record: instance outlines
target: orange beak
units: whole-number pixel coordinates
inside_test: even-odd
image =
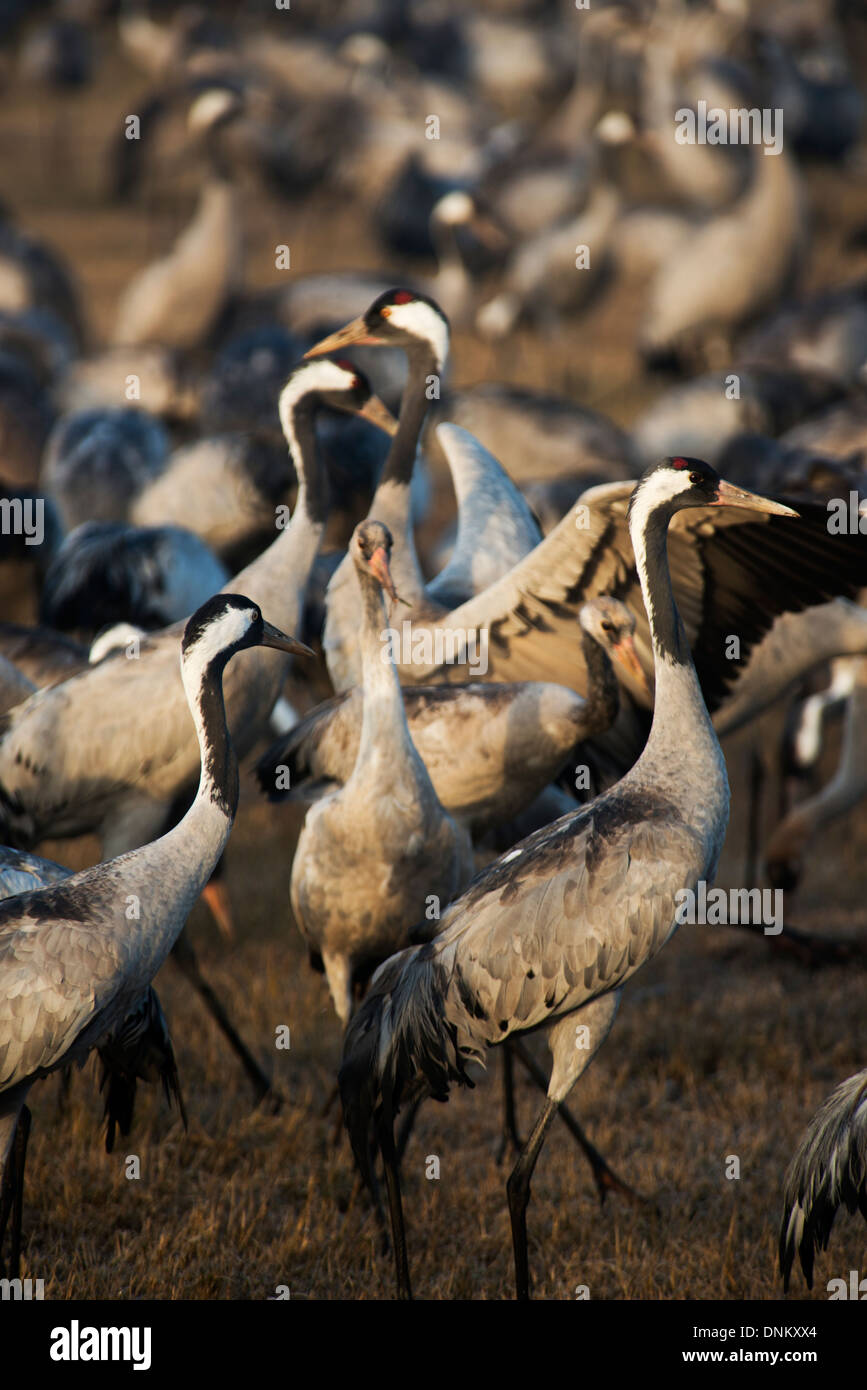
[[[612,648],[612,653],[616,661],[620,663],[638,685],[644,694],[650,699],[652,694],[647,677],[638,657],[633,638],[630,634],[625,634]]]
[[[398,427],[398,422],[380,399],[376,395],[371,395],[367,402],[357,413],[361,417],[367,420],[392,437],[396,434]]]
[[[380,584],[382,588],[393,602],[400,602],[390,571],[387,553],[383,547],[378,547],[372,554],[368,563],[368,567]]]

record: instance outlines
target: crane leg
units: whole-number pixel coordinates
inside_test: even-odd
[[[26,1152],[31,1122],[31,1114],[27,1106],[23,1105],[19,1113],[4,1167],[2,1184],[0,1184],[0,1256],[10,1215],[12,1220],[9,1266],[4,1270],[2,1258],[0,1258],[0,1275],[14,1279],[19,1278],[22,1229],[24,1175]]]
[[[411,1300],[412,1296],[400,1185],[398,1161],[395,1148],[393,1118],[390,1113],[383,1113],[377,1124],[377,1139],[383,1161],[391,1223],[397,1294],[399,1300]]]
[[[58,1083],[56,1101],[56,1121],[64,1120],[69,1111],[72,1076],[72,1066],[61,1068],[58,1074]]]
[[[423,1097],[419,1096],[411,1103],[398,1133],[396,1151],[398,1163],[402,1163],[407,1145],[412,1132],[418,1111],[422,1103]]]
[[[239,1059],[253,1087],[257,1105],[267,1098],[275,1114],[282,1103],[282,1098],[272,1087],[271,1081],[243,1041],[231,1022],[224,1007],[211,987],[202,975],[194,950],[184,927],[172,950],[171,957],[198,994]]]
[[[502,1058],[503,1102],[503,1123],[501,1137],[496,1156],[497,1165],[501,1164],[507,1152],[520,1153],[523,1146],[517,1132],[515,1107],[514,1076],[512,1045],[513,1039],[506,1039],[501,1048]],[[547,1080],[542,1088],[547,1091]]]
[[[7,1156],[0,1185],[0,1277],[17,1277],[17,1271],[6,1267],[2,1255],[6,1229],[13,1202],[15,1185],[15,1156],[14,1147]]]
[[[568,1108],[561,1102],[558,1108],[559,1117],[581,1148],[590,1165],[601,1203],[604,1203],[607,1192],[616,1192],[631,1202],[640,1203],[646,1200],[616,1175],[600,1152],[594,1146]],[[548,1080],[543,1069],[520,1038],[512,1037],[509,1041],[513,1046],[515,1055],[541,1090],[547,1092]]]
[[[531,1179],[549,1126],[558,1108],[558,1103],[548,1096],[529,1137],[507,1181],[507,1192],[512,1231],[517,1299],[522,1301],[529,1300],[529,1275],[526,1221],[526,1211],[529,1200]]]
[[[13,1279],[19,1277],[22,1236],[24,1181],[26,1154],[31,1126],[31,1112],[26,1104],[21,1108],[15,1139],[15,1164],[16,1176],[12,1220],[10,1264]]]

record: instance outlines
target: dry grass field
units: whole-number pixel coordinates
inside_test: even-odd
[[[334,1079],[341,1037],[323,980],[311,973],[287,901],[298,810],[265,806],[248,778],[228,856],[228,882],[241,937],[232,949],[219,940],[200,906],[191,924],[203,969],[272,1073],[285,1102],[277,1115],[253,1110],[248,1084],[207,1015],[170,962],[156,981],[173,1033],[190,1120],[188,1133],[154,1090],[141,1089],[133,1135],[111,1157],[104,1154],[94,1068],[75,1075],[63,1113],[55,1079],[33,1091],[23,1274],[44,1279],[46,1298],[266,1299],[287,1284],[294,1299],[390,1298],[393,1278],[366,1199],[356,1191],[347,1142],[333,1140],[334,1117],[321,1114]],[[593,1299],[773,1299],[781,1295],[775,1257],[783,1172],[799,1132],[828,1091],[867,1060],[867,976],[854,967],[811,973],[733,928],[689,927],[629,986],[612,1036],[569,1102],[612,1166],[648,1200],[636,1208],[615,1196],[600,1210],[588,1169],[562,1125],[553,1128],[534,1181],[529,1224],[535,1294],[542,1299],[569,1299],[585,1284]],[[119,289],[183,225],[193,201],[153,201],[133,210],[110,206],[101,194],[102,156],[114,121],[132,105],[142,80],[116,60],[78,97],[51,102],[11,81],[0,105],[0,192],[13,202],[21,225],[55,243],[79,274],[96,333],[106,330]],[[422,1297],[503,1299],[513,1291],[504,1168],[495,1163],[500,1121],[499,1057],[476,1089],[422,1110],[405,1162],[404,1191],[416,1295]],[[635,309],[627,288],[607,298],[554,342],[525,331],[507,345],[487,349],[458,335],[453,347],[455,384],[490,378],[566,391],[626,424],[659,387],[639,374],[626,328]],[[294,271],[382,264],[382,255],[349,209],[312,198],[299,213],[259,197],[249,211],[249,276],[254,283],[269,284],[275,243],[291,239]],[[786,919],[816,930],[867,937],[867,815],[817,841],[801,890],[786,906]],[[808,185],[817,236],[809,282],[839,282],[865,266],[845,245],[849,231],[867,220],[867,187],[848,176],[821,172]],[[738,884],[744,846],[743,758],[752,741],[769,742],[773,720],[727,747],[735,796],[722,882]],[[827,1279],[867,1268],[867,1228],[843,1216],[819,1265],[814,1298],[824,1299]],[[93,860],[93,842],[44,846],[44,852],[76,866]],[[541,1098],[520,1078],[517,1104],[525,1132]],[[276,1027],[290,1026],[291,1050],[274,1048]],[[126,1154],[141,1157],[140,1180],[125,1177]],[[429,1154],[440,1157],[439,1180],[424,1176]],[[740,1158],[740,1179],[724,1176],[729,1155]],[[798,1273],[791,1298],[809,1297]]]

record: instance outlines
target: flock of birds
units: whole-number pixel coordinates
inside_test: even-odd
[[[784,308],[782,297],[806,240],[797,158],[844,160],[857,142],[861,107],[829,20],[821,35],[825,66],[800,65],[793,35],[728,4],[642,17],[617,4],[590,15],[574,71],[549,40],[566,22],[430,23],[385,3],[379,18],[282,43],[183,8],[169,21],[123,16],[121,41],[154,80],[136,141],[119,134],[113,158],[118,197],[156,175],[163,126],[200,160],[203,186],[191,224],[122,294],[110,346],[89,342],[76,284],[55,252],[4,217],[0,224],[0,406],[3,525],[0,582],[8,612],[37,598],[39,622],[0,622],[0,1256],[9,1228],[8,1272],[19,1272],[30,1089],[45,1076],[100,1053],[109,1148],[131,1128],[137,1082],[159,1080],[185,1113],[172,1043],[152,981],[170,955],[200,992],[263,1100],[272,1086],[201,971],[183,928],[200,894],[229,940],[234,932],[221,872],[238,800],[238,760],[254,754],[262,793],[308,806],[291,867],[291,912],[346,1033],[337,1085],[354,1155],[380,1221],[382,1161],[398,1296],[412,1296],[399,1167],[418,1102],[468,1085],[492,1046],[504,1056],[504,1136],[518,1151],[507,1185],[518,1298],[530,1294],[526,1216],[532,1176],[552,1120],[559,1115],[587,1157],[599,1190],[629,1193],[565,1104],[611,1028],[625,984],[674,934],[681,893],[713,880],[729,821],[729,786],[720,740],[783,701],[792,704],[791,767],[814,765],[831,705],[846,705],[840,770],[824,790],[788,808],[764,853],[772,883],[794,885],[814,834],[864,798],[867,549],[857,526],[837,535],[828,524],[828,498],[862,493],[867,301],[862,282]],[[551,332],[621,275],[642,273],[648,287],[636,343],[649,364],[699,372],[660,395],[630,434],[571,401],[499,384],[447,391],[452,325],[495,340],[529,321]],[[375,178],[377,228],[394,254],[436,257],[430,282],[362,274],[296,276],[277,292],[246,291],[241,277],[242,167],[288,198]],[[797,1254],[808,1282],[841,1204],[867,1217],[867,1072],[843,1082],[808,1127],[787,1175],[779,1256],[786,1283]],[[783,152],[680,146],[663,138],[678,93],[738,105],[759,80],[796,120]],[[434,449],[448,462],[457,505],[452,531],[424,544]],[[683,206],[643,206],[631,197],[635,152],[656,158]],[[96,834],[103,862],[76,874],[35,854],[41,842]],[[515,1134],[512,1067],[518,1059],[546,1095],[526,1143]],[[779,943],[810,961],[857,959],[857,947],[784,929]],[[42,81],[81,83],[44,59],[77,52],[48,25],[35,52]],[[436,155],[418,146],[426,109],[443,113]],[[582,242],[594,247],[592,278],[561,267]],[[553,1062],[546,1076],[523,1039],[543,1035]],[[832,680],[802,703],[791,698],[831,662]],[[509,113],[480,140],[479,110]],[[453,84],[459,55],[468,92]]]

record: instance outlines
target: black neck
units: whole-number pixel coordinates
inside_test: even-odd
[[[225,655],[221,655],[209,664],[203,675],[198,699],[204,743],[203,772],[209,778],[211,786],[211,799],[231,821],[235,816],[239,795],[239,778],[237,761],[227,727],[222,682],[226,661]]]
[[[326,524],[329,508],[329,487],[326,472],[320,461],[315,436],[315,418],[318,405],[313,398],[304,398],[293,408],[293,423],[294,437],[300,457],[294,460],[299,481],[305,484],[306,510],[313,524]]]
[[[582,647],[588,675],[587,694],[587,704],[597,711],[600,722],[603,727],[608,727],[615,721],[619,708],[619,684],[608,656],[598,642],[588,633],[582,630]]]
[[[667,555],[667,536],[670,514],[667,508],[658,508],[647,517],[643,534],[647,580],[646,603],[655,652],[671,663],[692,665],[692,656],[681,619],[674,600]]]
[[[407,382],[402,397],[397,431],[393,439],[381,480],[407,483],[411,481],[420,434],[429,403],[427,395],[427,378],[438,373],[437,363],[431,349],[425,344],[418,344],[409,349],[407,354],[409,367]]]

